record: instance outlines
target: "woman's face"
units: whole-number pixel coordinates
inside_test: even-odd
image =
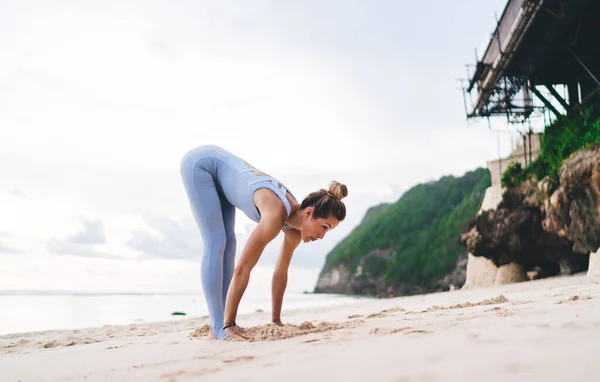
[[[331,216],[327,218],[314,218],[313,213],[314,211],[312,207],[307,207],[303,214],[304,219],[303,220],[300,229],[302,236],[302,240],[305,242],[309,242],[323,239],[326,234],[337,226],[339,222],[335,217]]]

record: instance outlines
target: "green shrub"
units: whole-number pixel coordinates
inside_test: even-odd
[[[503,186],[515,186],[521,183],[525,178],[533,178],[538,181],[548,175],[556,178],[559,170],[565,160],[578,151],[600,142],[600,116],[595,107],[591,106],[586,108],[579,114],[560,117],[553,123],[545,128],[544,133],[541,137],[539,157],[519,172],[516,166],[508,166],[501,179]]]
[[[513,187],[520,183],[521,178],[523,174],[523,169],[520,162],[515,162],[510,164],[504,172],[501,179],[501,185],[504,187]]]

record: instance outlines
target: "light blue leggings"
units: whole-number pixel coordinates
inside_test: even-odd
[[[201,270],[201,279],[203,291],[209,312],[209,322],[217,339],[229,337],[223,329],[224,311],[227,293],[233,275],[235,264],[236,242],[234,229],[235,217],[235,208],[217,188],[213,176],[201,166],[202,161],[195,166],[182,167],[182,178],[194,218],[201,231],[203,243],[203,252]]]

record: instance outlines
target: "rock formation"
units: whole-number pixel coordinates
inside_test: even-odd
[[[322,293],[361,294],[377,295],[387,291],[388,286],[383,281],[382,275],[372,272],[365,272],[364,270],[371,262],[379,260],[388,261],[395,249],[376,249],[371,251],[361,258],[359,265],[352,275],[347,266],[343,263],[339,263],[333,266],[331,270],[323,274],[319,277],[315,292]]]
[[[578,152],[565,161],[559,172],[558,180],[547,177],[538,182],[534,180],[526,180],[518,186],[506,189],[496,209],[482,210],[469,225],[470,231],[462,235],[460,240],[474,257],[485,257],[497,268],[511,263],[519,267],[520,278],[524,278],[525,272],[536,271],[538,277],[542,277],[561,274],[571,274],[586,270],[590,259],[590,253],[596,252],[600,246],[600,145]],[[484,274],[485,265],[478,264]],[[499,283],[498,274],[493,283]]]
[[[567,238],[573,242],[573,250],[577,252],[586,253],[596,252],[600,246],[600,144],[589,149],[578,152],[565,162],[559,171],[560,186],[549,200],[545,201],[544,206],[547,216],[544,223],[548,230],[552,230]]]
[[[360,259],[360,264],[355,273],[351,274],[347,266],[342,263],[338,263],[329,270],[321,275],[315,288],[315,293],[329,293],[370,295],[377,296],[386,296],[390,297],[394,296],[426,293],[443,290],[451,290],[461,288],[465,282],[467,263],[467,253],[465,252],[459,255],[454,269],[442,279],[435,283],[429,286],[415,285],[399,282],[389,285],[384,282],[382,275],[364,272],[364,269],[371,260],[378,259],[386,261],[392,256],[394,249],[382,250],[377,249],[372,251]]]
[[[314,291],[318,293],[352,294],[352,290],[350,286],[350,272],[347,266],[342,263],[338,263],[330,270],[321,274],[318,280]]]

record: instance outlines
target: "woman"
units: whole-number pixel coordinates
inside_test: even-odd
[[[347,196],[347,186],[334,181],[327,190],[322,189],[311,193],[300,203],[286,187],[276,179],[257,169],[242,159],[218,146],[207,145],[195,148],[185,154],[181,161],[181,175],[194,218],[200,229],[203,240],[203,256],[201,270],[202,285],[209,312],[211,336],[218,339],[229,337],[237,339],[248,339],[247,333],[235,323],[239,303],[248,283],[251,272],[267,244],[283,230],[284,238],[272,280],[272,322],[282,326],[280,315],[283,297],[287,282],[287,271],[294,251],[301,241],[308,242],[321,239],[345,218],[346,210],[342,198]],[[234,230],[235,208],[242,210],[249,218],[258,223],[245,245],[237,265],[235,265],[236,240]]]

